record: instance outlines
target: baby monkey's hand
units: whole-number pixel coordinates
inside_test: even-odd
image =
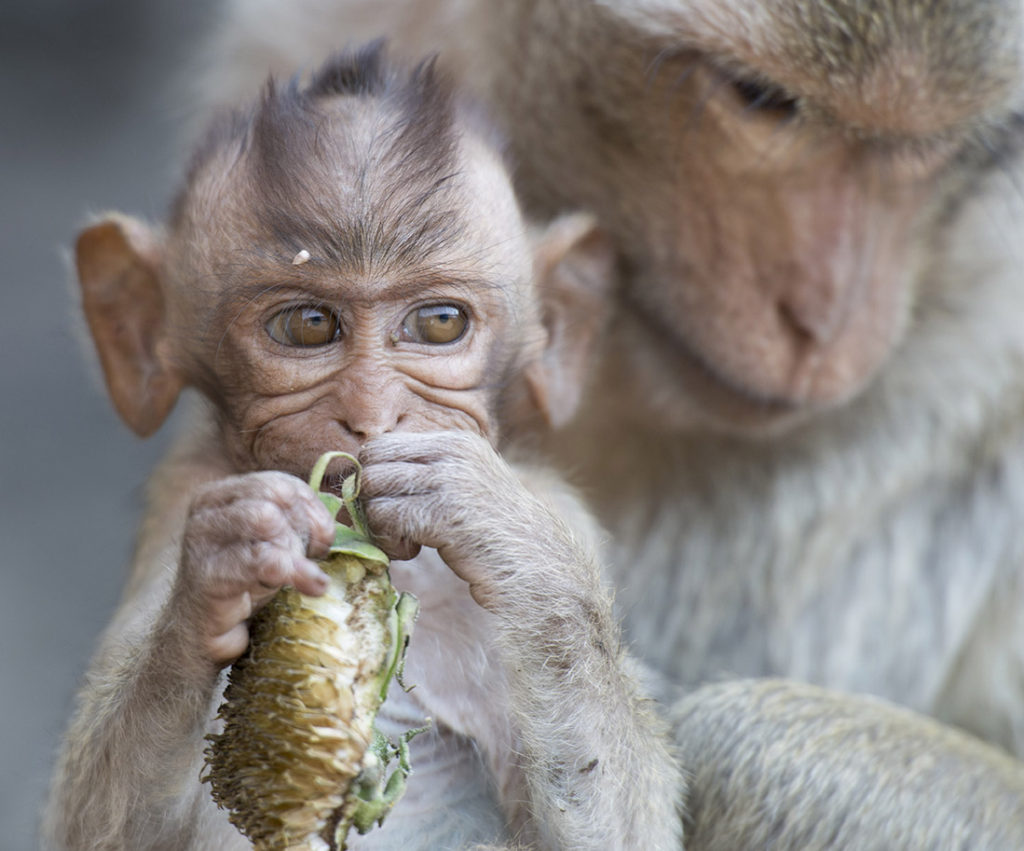
[[[326,556],[334,534],[334,520],[312,489],[302,480],[280,472],[258,472],[223,479],[203,487],[192,502],[185,525],[180,565],[169,607],[172,621],[196,642],[198,652],[219,667],[231,662],[243,653],[248,643],[247,619],[285,584],[309,595],[320,595],[327,589],[326,577],[312,559]]]
[[[359,457],[363,467],[362,491],[369,526],[379,544],[393,558],[410,558],[421,545],[435,548],[454,572],[468,584],[476,602],[494,611],[505,610],[507,593],[520,593],[529,586],[540,586],[551,571],[579,561],[572,538],[551,508],[531,494],[516,473],[485,439],[471,432],[446,432],[426,433],[390,433],[367,444]]]

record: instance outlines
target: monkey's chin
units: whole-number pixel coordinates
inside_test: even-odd
[[[811,401],[763,397],[698,366],[688,364],[677,369],[676,380],[688,397],[694,416],[704,430],[744,437],[769,439],[799,428],[828,413],[842,407],[859,395],[859,388],[834,399]]]
[[[628,351],[629,365],[624,367],[634,377],[628,382],[618,383],[643,396],[642,409],[655,411],[664,430],[683,432],[710,432],[757,439],[769,439],[793,430],[846,405],[858,397],[874,378],[881,364],[830,396],[800,399],[761,393],[713,368],[688,341],[645,316],[643,311],[631,311],[631,322],[623,324],[628,338],[615,344],[615,351]]]

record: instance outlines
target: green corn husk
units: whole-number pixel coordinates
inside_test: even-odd
[[[250,648],[232,666],[219,715],[224,731],[207,737],[205,781],[209,781],[215,802],[229,811],[229,820],[261,851],[292,849],[340,851],[352,825],[362,834],[384,818],[402,792],[409,769],[407,742],[418,730],[409,731],[395,746],[374,729],[374,720],[393,676],[400,675],[405,646],[416,610],[415,598],[395,591],[387,574],[388,558],[369,541],[356,500],[359,471],[344,484],[343,498],[319,494],[334,513],[345,501],[356,529],[338,524],[330,557],[319,563],[330,580],[326,594],[310,598],[286,586],[250,620]],[[326,453],[316,464],[309,483],[317,490],[330,460],[344,453]],[[386,777],[387,763],[397,756],[398,766]]]

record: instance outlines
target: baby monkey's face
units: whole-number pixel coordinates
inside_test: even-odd
[[[495,397],[503,384],[521,338],[506,291],[492,283],[422,270],[387,277],[339,275],[313,256],[299,268],[269,281],[265,269],[252,269],[253,290],[224,300],[214,326],[224,329],[214,364],[221,384],[225,425],[254,466],[281,468],[284,461],[299,474],[325,447],[356,453],[363,443],[386,432],[467,429],[495,438]]]
[[[349,192],[327,189],[317,206],[334,205],[329,217],[315,225],[280,213],[279,199],[258,197],[252,190],[219,196],[204,191],[201,204],[188,205],[185,231],[177,236],[185,259],[173,276],[188,309],[176,319],[185,338],[192,332],[192,373],[218,408],[226,443],[240,468],[273,468],[305,475],[316,457],[328,448],[357,454],[363,443],[390,431],[472,430],[497,441],[499,396],[544,337],[530,286],[530,254],[508,181],[497,159],[479,145],[463,143],[458,172],[442,198],[433,197],[419,207],[405,204],[400,218],[381,208],[351,213]]]
[[[384,71],[379,50],[326,64],[305,90],[268,86],[255,110],[224,115],[199,146],[166,228],[155,229],[132,217],[111,213],[80,233],[75,248],[85,313],[113,403],[127,425],[143,437],[159,429],[184,387],[198,388],[213,404],[227,456],[238,471],[275,469],[306,477],[317,457],[330,449],[357,454],[364,444],[390,431],[472,430],[493,441],[518,438],[527,429],[557,427],[573,416],[582,392],[592,343],[604,327],[614,256],[590,215],[572,213],[526,233],[504,164],[479,116],[455,106],[425,64],[405,79]]]

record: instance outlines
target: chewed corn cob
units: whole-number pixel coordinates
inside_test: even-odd
[[[353,825],[362,834],[381,821],[402,793],[409,768],[407,742],[418,730],[412,730],[394,746],[375,729],[373,722],[393,676],[400,673],[406,643],[417,608],[415,598],[395,591],[388,576],[386,555],[371,544],[358,505],[358,470],[344,482],[342,498],[320,492],[320,497],[334,514],[345,503],[355,528],[337,524],[330,557],[319,564],[330,580],[326,594],[310,598],[286,586],[250,620],[250,648],[232,666],[219,715],[224,731],[208,737],[204,781],[210,782],[214,801],[229,812],[230,821],[261,851],[344,849],[347,833]],[[345,453],[321,455],[311,475],[309,484],[318,491],[329,461]],[[399,763],[390,776],[385,775],[388,762],[396,756]]]

